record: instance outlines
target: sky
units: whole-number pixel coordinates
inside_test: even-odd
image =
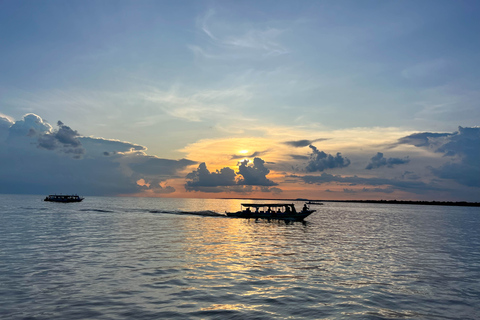
[[[121,1],[47,1],[1,0],[0,5],[0,194],[31,194],[76,193],[87,196],[142,196],[153,197],[318,199],[328,200],[359,199],[462,201],[480,202],[480,18],[480,2],[473,0],[365,1]]]

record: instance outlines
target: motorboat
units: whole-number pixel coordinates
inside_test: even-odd
[[[241,210],[236,212],[225,212],[228,217],[263,219],[287,220],[292,221],[302,221],[311,214],[316,211],[311,209],[305,204],[301,211],[297,212],[294,204],[280,204],[276,203],[250,204],[241,204]]]
[[[48,195],[44,200],[44,201],[55,202],[69,203],[70,202],[81,202],[84,198],[81,197],[77,195],[59,195],[56,194],[52,195]]]

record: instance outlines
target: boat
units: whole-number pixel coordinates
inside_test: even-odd
[[[276,204],[272,203],[262,204],[252,204],[241,204],[241,210],[236,212],[226,212],[227,217],[262,219],[287,220],[290,221],[301,221],[317,210],[312,210],[305,204],[301,212],[296,211],[294,204]]]
[[[81,202],[84,198],[81,197],[77,195],[59,195],[53,194],[55,195],[48,195],[44,200],[44,201],[55,202],[69,203],[70,202]]]
[[[324,203],[320,201],[309,201],[305,203],[308,203],[306,204],[315,205],[323,205]]]

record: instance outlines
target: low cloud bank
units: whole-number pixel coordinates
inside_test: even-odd
[[[437,153],[441,153],[450,159],[447,163],[437,168],[431,167],[431,171],[437,178],[452,180],[460,184],[470,187],[480,187],[480,127],[470,127],[472,128],[459,127],[457,132],[451,133],[434,133],[426,132],[413,134],[400,139],[397,144],[407,144],[431,150]]]
[[[346,184],[350,186],[360,185],[381,186],[390,186],[396,189],[411,192],[423,193],[429,190],[444,190],[444,189],[434,185],[427,184],[421,181],[380,178],[367,178],[355,176],[348,176],[344,177],[339,175],[334,175],[326,173],[322,173],[320,176],[307,175],[303,176],[296,175],[292,175],[289,177],[297,178],[308,184],[315,184],[319,185],[323,184],[334,183]]]
[[[83,136],[78,132],[58,120],[56,130],[38,115],[32,114],[27,114],[20,120],[13,122],[6,117],[0,116],[0,172],[0,193],[26,193],[35,194],[60,193],[77,193],[85,195],[105,195],[132,194],[150,190],[155,193],[171,193],[175,191],[174,187],[159,184],[169,179],[179,177],[178,173],[196,162],[185,159],[177,160],[163,159],[146,155],[147,148],[128,142]],[[146,183],[140,186],[137,182],[142,178]]]

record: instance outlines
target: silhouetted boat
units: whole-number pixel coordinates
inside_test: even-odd
[[[73,202],[81,202],[84,198],[81,197],[77,195],[58,195],[54,194],[56,195],[48,195],[44,200],[44,201],[55,202],[60,202],[64,203]]]
[[[311,214],[316,211],[308,208],[305,204],[301,212],[296,212],[294,204],[270,204],[241,204],[242,207],[240,211],[234,212],[226,212],[226,215],[230,217],[244,218],[265,219],[285,220],[294,221],[301,221]]]

